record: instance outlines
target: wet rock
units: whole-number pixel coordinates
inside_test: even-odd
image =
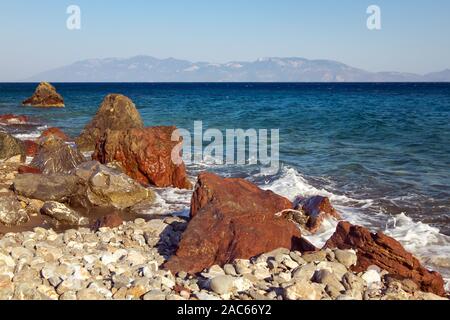
[[[114,213],[113,214],[109,214],[97,220],[94,225],[94,230],[97,230],[101,228],[116,228],[122,225],[123,224],[123,220],[118,213]]]
[[[41,213],[55,219],[60,223],[74,226],[85,225],[89,225],[89,220],[76,212],[65,205],[61,203],[55,202],[46,202],[41,209]]]
[[[181,270],[196,273],[215,264],[223,265],[236,259],[248,259],[281,247],[296,249],[296,242],[300,237],[300,233],[294,224],[282,218],[276,217],[276,213],[291,207],[290,201],[269,191],[264,191],[246,180],[238,179],[223,179],[215,174],[203,173],[199,177],[196,189],[191,202],[191,220],[183,236],[176,254],[167,262],[166,267],[174,272]]]
[[[64,107],[64,101],[61,95],[57,93],[55,88],[50,84],[46,82],[43,82],[38,85],[32,97],[24,101],[23,100],[23,105],[27,106],[40,107]]]
[[[320,228],[323,222],[327,217],[336,219],[341,220],[340,216],[336,209],[331,205],[329,198],[320,196],[316,196],[308,198],[298,197],[297,198],[294,203],[294,209],[303,212],[306,218],[305,226],[309,231],[313,233],[317,232]]]
[[[80,136],[75,140],[81,151],[93,151],[99,139],[105,134],[107,130],[127,130],[135,128],[142,129],[144,126],[143,122],[139,113],[132,101],[123,95],[113,94],[106,96],[95,116],[89,124],[84,129]]]
[[[4,132],[0,132],[0,160],[6,160],[19,155],[23,162],[25,160],[26,152],[25,147],[23,142],[9,134]]]
[[[4,195],[0,196],[0,224],[8,226],[13,226],[20,225],[25,223],[29,220],[28,216],[26,212],[22,207],[20,203],[17,199],[12,193],[8,195]]]
[[[53,127],[45,130],[42,133],[38,140],[42,141],[49,137],[55,137],[63,141],[70,141],[70,139],[62,130],[58,128]]]
[[[0,124],[10,125],[19,124],[24,124],[28,122],[29,121],[27,116],[22,115],[6,114],[4,115],[0,115]]]
[[[80,164],[86,161],[85,157],[73,146],[66,143],[62,140],[54,136],[48,136],[41,144],[38,152],[30,164],[30,166],[37,168],[44,174],[68,174]]]
[[[151,128],[116,131],[107,131],[97,144],[92,158],[104,164],[118,161],[126,174],[144,185],[153,185],[159,187],[169,187],[171,186],[182,189],[191,189],[192,185],[188,179],[184,163],[175,164],[173,157],[173,152],[180,142],[172,141],[172,135],[177,127],[151,127]]]
[[[357,250],[358,261],[357,265],[352,270],[359,272],[367,270],[369,266],[376,265],[392,274],[399,275],[412,280],[420,286],[422,291],[435,293],[442,296],[445,295],[444,282],[442,277],[439,273],[427,270],[420,263],[412,254],[406,251],[398,241],[379,232],[375,234],[362,227],[352,225],[347,222],[340,222],[335,233],[327,242],[325,248],[338,248],[343,250],[352,249]]]

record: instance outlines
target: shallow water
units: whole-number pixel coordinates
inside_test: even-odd
[[[181,128],[192,129],[195,120],[202,120],[205,128],[231,129],[235,128],[280,129],[280,157],[283,165],[276,175],[262,176],[257,166],[219,166],[204,162],[187,167],[193,180],[199,171],[210,170],[225,176],[243,177],[292,199],[297,195],[310,195],[321,194],[329,196],[347,220],[378,230],[383,230],[400,241],[430,266],[441,271],[446,277],[450,276],[450,143],[450,84],[56,84],[58,91],[65,97],[66,109],[36,109],[20,106],[20,102],[33,93],[36,84],[0,84],[0,114],[10,113],[31,115],[36,123],[60,127],[70,135],[77,135],[95,113],[105,95],[109,93],[123,93],[134,101],[147,125],[176,125]],[[159,190],[159,212],[173,211],[186,215],[191,194],[173,190]],[[15,135],[23,139],[37,137],[44,127],[18,128]],[[330,223],[322,232],[310,239],[319,246],[333,231],[334,225]]]

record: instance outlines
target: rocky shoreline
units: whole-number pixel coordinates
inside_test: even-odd
[[[59,300],[132,299],[155,300],[267,300],[427,300],[444,299],[447,295],[441,275],[425,268],[395,240],[380,232],[375,234],[366,229],[343,221],[328,198],[319,196],[305,198],[301,195],[293,202],[270,191],[264,191],[244,179],[228,179],[206,172],[198,175],[191,202],[189,217],[181,217],[172,212],[152,215],[139,215],[143,207],[151,209],[155,204],[156,188],[192,189],[184,164],[174,164],[171,160],[172,151],[178,143],[170,140],[175,127],[155,127],[145,128],[138,112],[131,100],[121,95],[108,95],[95,116],[78,138],[72,139],[56,128],[50,128],[34,141],[20,141],[11,135],[11,127],[26,125],[28,120],[26,116],[0,115],[0,202],[0,299],[50,299]],[[336,231],[323,248],[317,248],[302,236],[314,234],[326,218],[340,221]],[[51,85],[42,84],[48,96],[62,99]],[[79,150],[92,152],[92,157],[88,158]]]

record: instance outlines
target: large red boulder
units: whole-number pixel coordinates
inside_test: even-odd
[[[153,127],[141,129],[135,129],[120,131],[107,131],[97,144],[92,158],[104,164],[112,162],[118,162],[126,174],[143,184],[148,184],[160,187],[168,187],[172,186],[182,189],[191,189],[192,185],[187,177],[186,170],[184,163],[177,164],[172,161],[172,153],[180,142],[172,142],[172,134],[177,128],[173,126],[171,127]]]
[[[412,280],[419,285],[422,291],[431,292],[443,296],[445,295],[444,282],[442,277],[439,273],[427,270],[420,263],[411,253],[407,252],[399,242],[381,232],[376,233],[372,233],[367,229],[363,227],[353,225],[348,222],[340,222],[335,233],[325,244],[325,248],[353,249],[357,250],[358,262],[354,269],[355,272],[365,271],[370,265],[375,265],[385,270],[394,275],[398,275]]]
[[[289,200],[270,191],[263,191],[255,185],[245,180],[231,178],[225,179],[210,173],[201,173],[198,178],[198,182],[191,203],[191,219],[186,230],[183,235],[176,254],[166,263],[165,268],[173,272],[184,271],[194,274],[199,272],[216,264],[223,265],[237,259],[247,259],[280,248],[285,248],[295,250],[300,250],[306,245],[301,240],[300,230],[291,222],[278,213],[292,208],[292,204]]]
[[[323,222],[327,218],[332,218],[337,220],[341,220],[341,217],[337,210],[331,205],[329,198],[321,196],[315,196],[307,198],[299,197],[294,201],[294,206],[295,210],[299,210],[303,212],[307,219],[306,226],[305,226],[309,231],[313,233],[317,232],[320,228]]]

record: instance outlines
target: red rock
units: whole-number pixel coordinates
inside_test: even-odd
[[[23,101],[23,105],[27,106],[42,107],[57,107],[59,108],[64,107],[64,101],[61,95],[57,93],[55,88],[50,84],[46,82],[41,82],[36,89],[33,96]]]
[[[185,166],[182,162],[179,166],[172,161],[172,151],[179,143],[171,140],[172,134],[177,128],[173,127],[153,127],[141,129],[134,129],[123,131],[108,131],[98,143],[92,158],[103,164],[115,161],[119,163],[126,174],[143,184],[150,184],[159,187],[168,187],[172,186],[182,189],[191,189],[192,186],[187,177]]]
[[[367,229],[363,227],[353,225],[347,222],[340,222],[335,233],[327,242],[324,248],[354,249],[357,251],[358,263],[353,270],[357,272],[365,271],[370,265],[376,265],[394,275],[398,275],[410,279],[420,286],[421,290],[427,292],[431,292],[441,296],[445,296],[444,282],[442,277],[439,273],[427,270],[420,263],[411,253],[407,252],[399,242],[381,232],[376,233],[372,233]]]
[[[276,214],[284,210],[292,208],[292,204],[289,200],[270,191],[261,190],[255,185],[243,179],[225,179],[210,173],[203,173],[199,175],[197,186],[191,202],[191,219],[186,230],[183,235],[176,254],[166,263],[165,268],[174,272],[185,271],[192,274],[197,273],[216,264],[223,265],[237,259],[247,259],[280,248],[298,250],[302,247],[300,231],[295,224]]]
[[[26,173],[35,174],[40,174],[42,173],[40,169],[30,166],[19,166],[18,169],[18,173],[21,174],[28,174]]]
[[[39,145],[35,142],[30,140],[25,140],[24,143],[26,151],[26,155],[29,156],[33,157],[37,154],[39,149]]]
[[[28,122],[28,117],[21,115],[5,114],[7,115],[0,115],[0,123],[5,124],[22,124]]]
[[[42,133],[39,139],[45,138],[51,136],[57,137],[64,141],[69,141],[70,139],[62,130],[58,128],[53,127],[48,129],[47,129],[44,131]]]
[[[123,220],[118,213],[114,213],[105,216],[99,219],[95,222],[94,229],[97,230],[101,228],[116,228],[122,225],[123,224]]]
[[[316,196],[308,198],[299,197],[295,200],[294,205],[295,209],[303,211],[308,218],[308,220],[306,224],[306,228],[313,233],[317,232],[321,226],[325,218],[330,217],[338,220],[342,219],[337,211],[331,204],[329,198],[320,196]]]

